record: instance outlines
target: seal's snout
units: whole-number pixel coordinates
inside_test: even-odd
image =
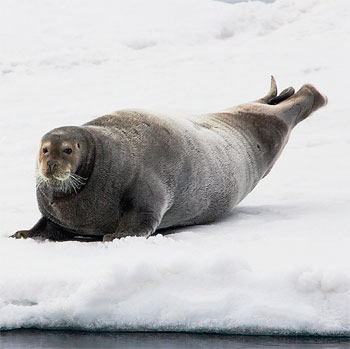
[[[47,172],[50,174],[54,174],[56,172],[58,165],[56,161],[50,160],[47,163]]]

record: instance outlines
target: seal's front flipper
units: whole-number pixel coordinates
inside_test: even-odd
[[[33,231],[31,230],[20,230],[22,231],[18,231],[14,234],[10,236],[8,237],[10,237],[18,239],[22,238],[26,239],[27,238],[31,238],[33,234]]]
[[[168,206],[166,188],[154,173],[147,175],[147,181],[136,180],[129,192],[127,192],[122,200],[122,212],[120,221],[114,233],[104,235],[103,240],[104,242],[128,236],[133,236],[148,237],[154,233],[159,226],[166,211]]]
[[[125,237],[130,236],[148,237],[153,234],[159,225],[161,218],[155,212],[149,211],[133,211],[124,212],[121,221],[115,233],[109,234],[105,234],[103,237],[103,242],[106,242]]]
[[[61,241],[74,240],[74,234],[65,230],[62,228],[57,226],[48,220],[43,216],[35,225],[32,229],[28,230],[21,230],[10,236],[11,237],[18,239],[22,238],[27,239],[25,238],[30,238],[38,240],[42,240],[47,239],[55,241]]]

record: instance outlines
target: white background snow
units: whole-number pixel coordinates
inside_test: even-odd
[[[202,0],[135,0],[121,1],[63,0],[39,1],[1,0],[0,5],[0,278],[0,329],[11,329],[20,327],[104,329],[210,331],[236,333],[285,333],[350,334],[350,145],[349,84],[350,2],[346,0],[286,0],[249,2]],[[267,93],[271,73],[275,75],[280,90],[291,85],[298,88],[304,83],[312,83],[329,98],[329,105],[298,125],[281,157],[271,172],[229,217],[207,226],[186,227],[174,235],[123,239],[112,243],[42,242],[8,239],[17,230],[30,228],[40,216],[36,203],[34,168],[40,137],[54,127],[81,124],[95,117],[123,108],[140,108],[156,110],[182,110],[189,113],[215,111],[261,97]]]

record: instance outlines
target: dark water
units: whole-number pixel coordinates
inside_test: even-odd
[[[315,348],[350,348],[350,337],[338,338],[310,337],[289,337],[237,336],[205,334],[161,333],[116,333],[108,332],[104,333],[60,331],[19,330],[0,332],[0,348],[5,349],[22,348],[20,349],[33,348],[37,349],[44,348],[121,348],[125,349],[138,348],[150,348],[154,349],[161,348],[171,349],[180,348],[212,348],[216,349],[227,348],[275,348],[304,349]]]
[[[247,2],[250,0],[216,0],[218,1],[234,4],[236,3]],[[252,0],[255,1],[259,1],[267,3],[271,3],[277,1],[275,0]]]

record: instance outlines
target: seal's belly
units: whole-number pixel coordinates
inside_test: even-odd
[[[175,197],[173,205],[163,217],[160,228],[166,228],[171,226],[207,223],[213,221],[233,209],[255,186],[261,177],[261,172],[257,164],[256,153],[249,142],[239,131],[229,127],[215,129],[215,123],[213,128],[196,130],[187,141],[186,148],[191,150],[187,155],[187,168]]]

